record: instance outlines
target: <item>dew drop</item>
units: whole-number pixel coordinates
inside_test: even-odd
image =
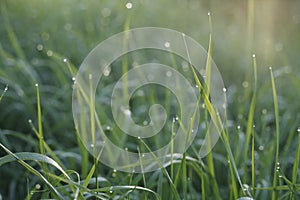
[[[66,63],[67,61],[66,57],[65,59],[64,57],[63,62]]]
[[[238,130],[241,128],[239,124],[237,127]]]
[[[89,78],[91,81],[92,77],[92,74],[89,74]]]
[[[198,88],[200,87],[196,84],[195,87]]]
[[[267,114],[267,109],[263,109],[262,112],[262,114],[265,114],[263,115]]]
[[[141,137],[140,136],[137,137],[140,141]]]
[[[40,188],[41,190],[41,185],[40,184],[36,184],[35,187],[35,189],[39,190]]]
[[[259,148],[260,151],[263,151],[264,150],[264,146],[260,145]]]
[[[164,45],[167,49],[168,48],[170,47],[170,43],[169,42],[165,42]]]
[[[77,79],[74,77],[72,77],[72,81],[75,81]]]
[[[145,157],[145,154],[142,154],[142,157]]]
[[[206,107],[204,103],[202,105],[203,110],[204,108],[205,110],[205,106]]]
[[[30,118],[28,121],[31,125],[32,121]]]
[[[129,148],[125,147],[125,151],[128,151],[128,149]]]
[[[53,51],[49,50],[48,50],[46,54],[47,54],[47,56],[51,57],[53,55]]]
[[[103,72],[104,77],[105,76],[109,76],[111,71],[111,68],[110,67],[106,67]]]
[[[131,4],[133,3],[128,2],[126,5],[127,10],[128,9],[131,9],[133,5]]]
[[[226,105],[225,103],[221,106],[225,109],[226,109]]]
[[[115,169],[112,171],[115,173],[118,171]]]
[[[208,12],[208,16],[212,15],[210,14],[212,13]]]
[[[131,116],[131,111],[128,109],[124,109],[124,111],[123,111],[126,116]]]
[[[252,57],[255,58],[257,56],[254,54],[252,54]]]
[[[38,84],[36,82],[35,86],[38,87]]]
[[[223,88],[223,92],[226,92],[228,90],[225,88]]]
[[[116,173],[112,173],[112,177],[116,177]]]
[[[171,77],[172,76],[172,72],[171,71],[167,71],[166,74],[167,77]]]
[[[90,144],[90,148],[91,146],[93,149],[94,145],[95,144]]]
[[[43,49],[43,45],[42,44],[38,44],[36,47],[36,48],[38,51],[42,51]]]
[[[144,120],[146,121],[143,121],[143,125],[145,126],[148,125],[148,121]]]
[[[298,127],[297,132],[300,133],[300,127]]]
[[[132,173],[135,173],[135,169],[132,169]]]
[[[272,70],[272,67],[269,67],[269,70]]]
[[[255,128],[255,124],[253,124],[253,128]]]
[[[8,89],[8,85],[7,85],[4,90],[5,93]]]
[[[249,84],[247,81],[244,81],[242,84],[243,87],[246,88],[250,85]]]
[[[179,118],[176,116],[175,119],[177,122]]]

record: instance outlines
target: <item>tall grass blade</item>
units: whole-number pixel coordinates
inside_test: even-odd
[[[251,135],[254,123],[254,116],[256,104],[257,86],[257,69],[256,58],[254,54],[253,55],[253,61],[254,79],[254,84],[253,93],[251,101],[250,109],[248,115],[247,125],[246,134],[246,138],[243,151],[243,161],[245,164],[248,158],[248,154],[250,142]]]
[[[276,138],[275,160],[274,167],[273,184],[273,188],[274,190],[272,192],[272,200],[276,200],[277,198],[277,191],[274,189],[277,187],[278,181],[278,172],[277,168],[279,163],[279,117],[278,102],[276,88],[272,69],[270,66],[270,72],[272,88],[273,97],[274,107],[275,116],[276,132],[275,138]]]
[[[292,172],[292,187],[296,187],[295,186],[297,179],[298,167],[299,163],[300,149],[300,126],[297,131],[298,131],[298,144],[297,148],[294,162]],[[294,198],[293,197],[293,192],[291,195],[292,197],[290,199]]]

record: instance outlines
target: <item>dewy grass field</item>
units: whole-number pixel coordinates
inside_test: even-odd
[[[190,199],[300,199],[299,157],[300,153],[300,58],[300,3],[296,0],[285,1],[271,0],[218,1],[184,0],[149,1],[145,0],[122,1],[34,0],[23,1],[13,0],[1,0],[0,8],[0,199]],[[151,49],[133,51],[119,57],[108,67],[96,88],[88,81],[88,89],[95,90],[95,98],[84,98],[89,108],[96,108],[96,120],[82,118],[76,130],[72,112],[73,88],[76,92],[77,71],[86,57],[95,46],[115,34],[138,27],[160,27],[175,30],[193,38],[206,49],[206,77],[194,70],[188,60],[173,53]],[[158,84],[150,84],[137,88],[130,97],[129,104],[123,111],[139,126],[151,125],[152,115],[148,113],[151,105],[161,104],[167,113],[166,122],[158,134],[143,138],[125,134],[114,120],[114,112],[111,107],[112,91],[124,74],[146,63],[159,63],[173,67],[191,83],[198,98],[199,114],[199,123],[193,123],[194,115],[188,119],[183,118],[181,108],[179,95]],[[84,127],[95,135],[99,134],[94,129],[97,125],[97,118],[101,123],[100,129],[112,143],[129,153],[134,151],[140,160],[148,153],[158,169],[150,172],[142,164],[137,168],[128,160],[131,171],[106,166],[101,161],[101,152],[94,157],[87,151],[80,127]],[[210,56],[217,65],[224,82],[222,93],[226,98],[223,108],[225,113],[222,119],[209,92],[214,86],[214,81],[208,82],[213,64]],[[173,139],[176,132],[184,127],[185,120],[197,126],[198,132],[194,133],[192,128],[184,130],[184,135],[196,135],[193,140],[181,141],[192,143],[184,153],[176,155]],[[217,127],[219,140],[205,157],[199,156],[205,134],[210,134],[209,122]],[[153,152],[171,143],[171,153],[165,155],[171,162],[163,163]],[[127,86],[134,82],[129,78],[120,90],[128,96]],[[117,152],[109,155],[112,160],[119,159]],[[82,96],[93,92],[78,90]],[[98,144],[92,137],[91,149]],[[172,48],[173,42],[167,43],[163,46]],[[93,112],[87,112],[88,117],[94,118]],[[166,76],[172,78],[174,74],[167,72]],[[78,105],[78,112],[86,112]],[[138,168],[143,173],[135,173]],[[149,75],[140,73],[140,77]],[[87,80],[93,80],[94,74]]]

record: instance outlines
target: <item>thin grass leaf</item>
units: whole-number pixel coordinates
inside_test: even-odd
[[[177,192],[176,187],[173,182],[167,171],[161,163],[157,157],[151,150],[151,149],[142,139],[140,140],[146,148],[151,154],[157,163],[160,167],[163,173],[166,177],[168,180],[172,191],[175,196],[175,198],[176,200],[180,200],[180,197],[178,191]]]
[[[53,193],[58,199],[64,199],[63,197],[49,181],[39,172],[25,162],[20,158],[19,159],[18,155],[25,158],[23,159],[28,158],[34,160],[39,160],[43,162],[47,162],[52,165],[56,167],[60,171],[67,177],[69,178],[69,177],[65,172],[56,162],[49,158],[45,156],[39,154],[25,153],[14,154],[8,149],[0,143],[0,147],[1,147],[10,155],[0,158],[0,166],[3,164],[14,161],[16,161],[18,162],[27,169],[27,170],[43,180],[45,183]],[[27,157],[25,157],[26,154]]]
[[[249,109],[246,132],[246,139],[244,145],[243,154],[242,154],[244,164],[247,161],[249,148],[251,136],[252,131],[254,123],[254,117],[256,104],[257,88],[257,67],[255,54],[252,55],[253,59],[253,63],[254,79],[254,84],[253,93],[251,101],[250,109]]]
[[[274,78],[272,71],[272,69],[270,66],[270,72],[272,88],[273,97],[274,107],[275,116],[276,132],[275,139],[276,137],[276,141],[275,158],[274,168],[273,183],[273,188],[276,188],[278,183],[278,173],[277,168],[279,161],[279,117],[278,102],[276,88]],[[278,191],[274,190],[272,192],[272,200],[276,200],[277,198],[277,192]]]
[[[0,103],[3,97],[7,91],[8,89],[8,85],[6,85],[6,86],[0,97]]]

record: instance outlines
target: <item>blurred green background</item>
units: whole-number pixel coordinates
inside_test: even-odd
[[[2,92],[7,84],[9,89],[0,103],[0,141],[13,151],[38,151],[38,147],[30,142],[34,143],[33,134],[27,120],[31,119],[36,125],[36,82],[40,85],[43,113],[43,119],[46,141],[55,150],[77,151],[74,127],[71,108],[72,100],[72,75],[69,71],[67,65],[64,61],[65,57],[71,65],[78,69],[82,61],[97,44],[107,38],[128,28],[145,27],[149,26],[169,28],[185,33],[193,38],[207,49],[209,41],[210,27],[208,20],[208,11],[212,17],[212,56],[222,75],[225,84],[228,89],[229,118],[234,125],[243,123],[243,117],[247,116],[247,111],[249,103],[253,79],[252,62],[252,53],[256,54],[258,66],[258,92],[257,109],[255,121],[260,122],[262,111],[271,110],[273,106],[269,72],[269,67],[272,66],[276,80],[279,101],[282,138],[283,143],[300,123],[300,57],[300,1],[296,0],[229,0],[225,1],[217,0],[150,0],[132,0],[132,9],[127,9],[125,5],[129,1],[117,0],[84,1],[74,0],[29,0],[25,1],[17,0],[0,0],[0,91]],[[17,167],[15,171],[8,170],[10,165],[0,168],[0,193],[5,197],[11,197],[16,188],[23,188],[19,195],[23,197],[26,192],[26,174]],[[272,127],[273,119],[270,115],[268,121]],[[268,141],[261,140],[261,145]],[[0,149],[0,156],[5,154]]]

